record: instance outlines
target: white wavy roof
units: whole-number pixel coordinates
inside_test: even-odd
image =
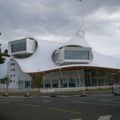
[[[71,40],[63,43],[61,42],[54,42],[48,41],[38,40],[38,47],[34,54],[31,56],[27,58],[21,59],[16,59],[16,60],[19,64],[22,70],[27,73],[35,72],[39,72],[46,71],[58,68],[68,67],[73,66],[85,66],[102,67],[109,68],[120,69],[120,59],[111,57],[109,56],[103,55],[99,53],[92,50],[93,54],[93,59],[91,63],[87,64],[75,64],[70,65],[58,66],[52,61],[52,55],[55,50],[63,46],[70,45],[77,45],[86,47],[90,47],[86,41],[78,39],[74,39],[76,40]]]

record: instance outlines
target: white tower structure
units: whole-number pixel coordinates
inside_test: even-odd
[[[74,34],[72,38],[73,40],[76,39],[83,39],[84,41],[85,37],[85,30],[84,21],[85,23],[84,19],[84,15],[83,11],[84,13],[83,8],[83,1],[81,0],[76,0],[79,2],[80,6],[80,16],[81,14],[80,26],[76,33],[75,32],[75,36]]]

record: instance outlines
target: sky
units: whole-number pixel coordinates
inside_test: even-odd
[[[70,40],[74,34],[78,31],[83,23],[83,17],[84,19],[84,24],[85,38],[87,42],[91,45],[93,49],[101,53],[108,55],[116,56],[120,56],[120,0],[82,0],[81,2],[78,0],[0,0],[0,31],[2,34],[0,37],[0,41],[5,42],[22,38],[27,37],[33,37],[39,40],[62,41],[64,42]]]

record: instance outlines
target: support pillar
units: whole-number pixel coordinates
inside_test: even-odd
[[[64,81],[63,74],[61,68],[60,67],[60,71],[62,82],[64,85]]]

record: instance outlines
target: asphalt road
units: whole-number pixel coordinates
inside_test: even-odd
[[[68,95],[58,95],[57,97],[43,96],[32,96],[27,98],[20,96],[16,97],[12,96],[8,97],[4,97],[0,96],[0,120],[120,120],[120,96],[114,96],[110,94],[92,94],[94,95],[89,95],[86,97],[81,97],[78,95],[66,96]]]

